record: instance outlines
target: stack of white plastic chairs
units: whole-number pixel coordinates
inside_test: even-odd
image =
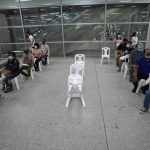
[[[83,95],[83,79],[85,76],[85,55],[83,54],[76,54],[75,57],[75,63],[70,66],[70,75],[68,77],[68,81],[67,96],[66,107],[68,107],[69,103],[71,98],[78,97],[80,98],[82,103],[83,107],[85,107],[85,103]]]

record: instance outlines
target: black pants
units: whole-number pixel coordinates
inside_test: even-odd
[[[42,57],[42,63],[43,65],[47,65],[47,57],[49,56],[45,55]]]
[[[31,73],[31,68],[29,66],[25,66],[23,65],[20,69],[20,73],[25,76],[28,77],[30,77]],[[27,72],[28,73],[25,72],[26,70]]]
[[[12,84],[11,80],[19,75],[20,72],[16,72],[18,73],[9,73],[3,81],[3,86],[4,88],[6,84],[6,89],[8,89],[12,88]]]
[[[40,58],[36,58],[34,65],[35,71],[38,71],[39,69],[39,63],[41,60],[41,56]]]

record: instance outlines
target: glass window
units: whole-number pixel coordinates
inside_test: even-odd
[[[105,33],[106,39],[107,41],[112,40],[114,39],[117,33],[120,33],[122,38],[128,38],[130,40],[131,37],[133,32],[137,32],[138,34],[139,40],[142,41],[146,40],[148,27],[148,24],[107,24],[106,27],[106,35]]]
[[[64,25],[64,35],[65,41],[94,41],[98,39],[98,40],[102,40],[104,36],[103,37],[104,31],[104,25]]]
[[[47,42],[50,41],[48,42],[55,41],[62,41],[62,29],[61,25],[56,25],[58,26],[54,25],[56,26],[47,26],[35,27],[31,27],[27,28],[26,26],[25,31],[25,32],[29,31],[34,36],[36,41],[39,42],[44,38],[45,38]]]
[[[0,37],[0,43],[15,43],[24,42],[24,39],[23,32],[22,28],[0,28],[0,35],[3,35],[1,36]]]
[[[118,4],[114,5],[107,5],[107,7],[106,18],[107,22],[142,22],[140,21],[145,22],[149,22],[149,16],[148,5],[146,4],[119,4],[121,5]]]
[[[0,9],[15,9],[19,7],[19,0],[0,0]]]
[[[99,52],[100,48],[104,45],[103,44],[102,42],[81,42],[79,43],[65,43],[65,55],[70,57],[74,57],[74,55],[78,53],[82,53],[86,55],[87,56],[93,56],[95,57],[100,56],[100,50]]]
[[[1,22],[0,20],[0,26],[20,26],[21,24],[21,19],[19,9],[7,9],[9,10],[5,9],[7,10],[0,10],[0,18]]]
[[[53,6],[49,7],[35,8],[23,8],[22,11],[24,25],[40,25],[55,24],[60,24],[61,22],[61,14],[60,7],[57,6],[53,7],[55,6],[51,7]]]
[[[20,0],[21,4],[21,7],[24,8],[41,7],[54,6],[60,6],[60,0]]]
[[[48,43],[48,44],[50,48],[50,56],[55,57],[63,57],[63,44],[61,43]]]
[[[69,6],[63,7],[63,17],[64,23],[97,23],[104,22],[104,14],[105,6],[103,5],[85,5],[81,6]]]
[[[24,44],[0,44],[0,57],[3,58],[8,58],[8,53],[9,51],[13,51],[17,50],[22,51],[26,48],[26,45]],[[22,56],[21,52],[18,56],[17,54],[18,57]]]

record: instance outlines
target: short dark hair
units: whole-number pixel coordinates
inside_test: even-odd
[[[35,47],[36,45],[38,50],[40,46],[37,42],[36,44],[35,42],[34,47]]]
[[[126,43],[129,41],[127,40],[129,39],[125,38],[124,37],[123,42],[127,42]]]
[[[9,56],[11,56],[16,57],[16,53],[14,52],[9,52]]]

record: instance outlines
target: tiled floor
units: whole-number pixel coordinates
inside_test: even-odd
[[[50,61],[50,65],[46,67],[42,67],[43,72],[34,73],[35,79],[34,81],[30,80],[25,81],[19,77],[19,82],[21,90],[19,91],[16,90],[10,93],[1,96],[5,97],[0,100],[0,150],[150,150],[150,113],[144,114],[143,115],[139,114],[139,110],[142,106],[144,96],[141,94],[135,95],[131,93],[132,85],[128,80],[124,80],[122,75],[116,71],[114,63],[100,65],[100,59],[86,59],[86,76],[84,82],[84,96],[86,104],[86,108],[83,108],[79,99],[75,98],[71,100],[68,108],[65,108],[67,83],[67,79],[69,72],[69,66],[73,63],[74,59],[72,58],[63,59],[59,58],[52,58]]]

